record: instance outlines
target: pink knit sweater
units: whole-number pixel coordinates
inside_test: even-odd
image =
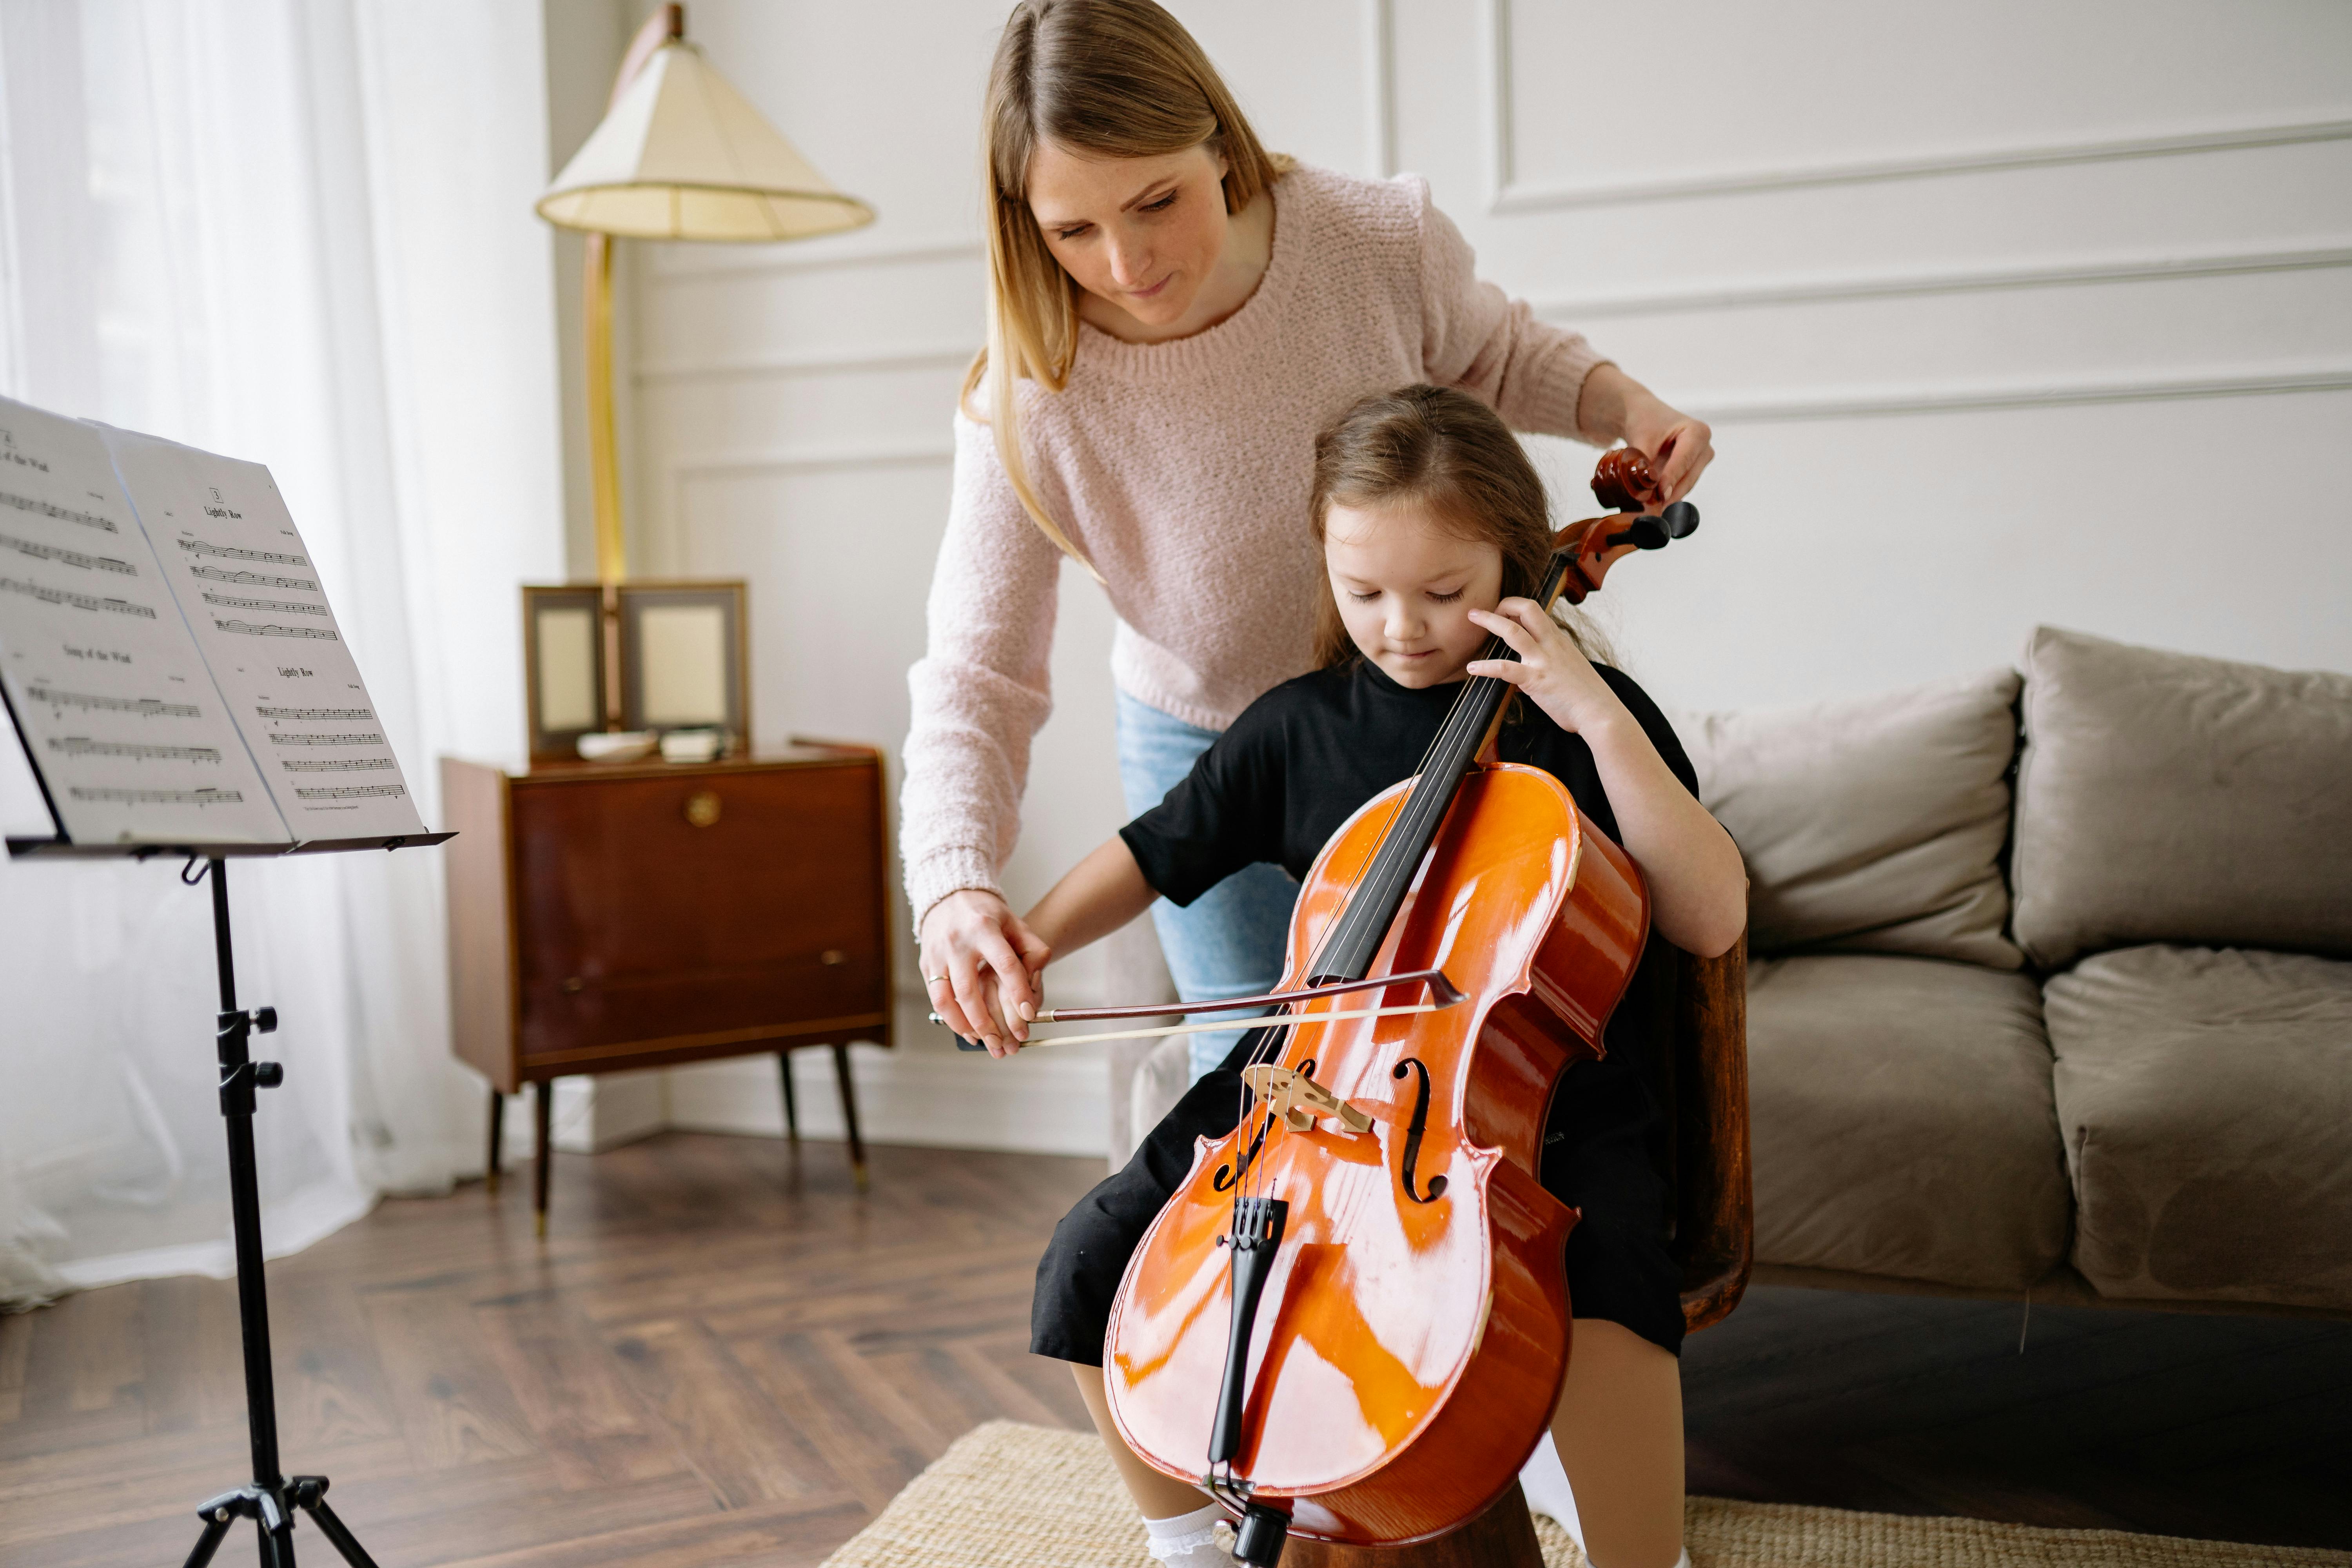
[[[1257,289],[1239,310],[1212,329],[1171,342],[1129,345],[1086,326],[1066,391],[1019,387],[1023,442],[1039,499],[1102,574],[1118,620],[1112,657],[1114,680],[1129,695],[1192,724],[1221,731],[1263,691],[1306,670],[1321,569],[1307,513],[1314,436],[1361,395],[1422,382],[1460,386],[1491,404],[1515,428],[1572,437],[1583,379],[1601,359],[1582,337],[1534,321],[1528,307],[1476,279],[1472,250],[1416,176],[1378,183],[1302,166],[1277,182],[1271,259]],[[1060,556],[1019,506],[986,426],[957,415],[951,507],[928,604],[929,651],[909,671],[913,721],[904,750],[901,839],[909,902],[918,923],[936,900],[961,888],[992,889],[1017,837],[1032,739],[1051,710],[1048,671]]]

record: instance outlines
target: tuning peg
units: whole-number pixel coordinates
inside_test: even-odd
[[[1670,538],[1681,539],[1696,531],[1700,522],[1700,511],[1689,501],[1677,501],[1664,508],[1660,515],[1665,534]]]
[[[1670,541],[1665,525],[1659,518],[1648,515],[1638,515],[1628,519],[1625,526],[1606,535],[1602,542],[1605,548],[1614,548],[1626,543],[1645,551],[1664,548]]]

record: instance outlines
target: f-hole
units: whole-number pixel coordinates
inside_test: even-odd
[[[1271,1116],[1262,1117],[1255,1137],[1236,1167],[1231,1163],[1220,1166],[1213,1178],[1213,1190],[1221,1194],[1231,1190],[1255,1162],[1263,1147],[1273,1120]]]
[[[1237,1170],[1231,1163],[1220,1166],[1213,1177],[1213,1190],[1221,1194],[1230,1190],[1255,1163],[1262,1149],[1274,1119],[1269,1115],[1262,1119],[1257,1131]],[[1310,1057],[1297,1070],[1310,1077],[1315,1069],[1316,1062]]]
[[[1431,1081],[1427,1068],[1420,1058],[1407,1057],[1398,1063],[1391,1076],[1402,1080],[1411,1068],[1419,1078],[1415,1101],[1408,1126],[1402,1158],[1402,1182],[1404,1193],[1416,1203],[1432,1203],[1446,1190],[1447,1178],[1442,1174],[1430,1178],[1426,1194],[1417,1190],[1416,1166],[1425,1130],[1431,1094]]]

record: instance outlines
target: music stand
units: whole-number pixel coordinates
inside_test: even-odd
[[[144,858],[185,855],[181,879],[191,886],[210,878],[219,997],[215,1037],[221,1071],[219,1097],[226,1131],[234,1241],[253,1479],[205,1501],[198,1510],[204,1527],[185,1568],[205,1568],[237,1518],[257,1521],[263,1568],[294,1568],[293,1510],[306,1510],[352,1568],[377,1568],[366,1551],[324,1500],[330,1482],[323,1475],[284,1476],[281,1468],[277,1428],[253,1126],[257,1089],[278,1088],[285,1077],[280,1063],[252,1061],[247,1047],[251,1034],[274,1032],[278,1023],[275,1008],[240,1009],[236,997],[226,869],[227,858],[434,846],[455,837],[446,832],[283,845],[78,845],[63,839],[8,838],[5,845],[11,858]]]

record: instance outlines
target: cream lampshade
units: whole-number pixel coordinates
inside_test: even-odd
[[[835,190],[681,36],[670,35],[616,95],[606,117],[536,204],[540,216],[562,226],[639,238],[719,241],[781,241],[843,231],[870,223],[876,215],[865,203]]]
[[[588,416],[599,577],[604,586],[607,710],[619,714],[618,584],[626,574],[613,389],[611,287],[612,240],[618,237],[674,240],[775,242],[845,231],[874,221],[871,206],[836,190],[686,41],[682,4],[663,5],[634,38],[618,72],[605,117],[535,205],[540,216],[555,225],[587,231],[584,297]]]

